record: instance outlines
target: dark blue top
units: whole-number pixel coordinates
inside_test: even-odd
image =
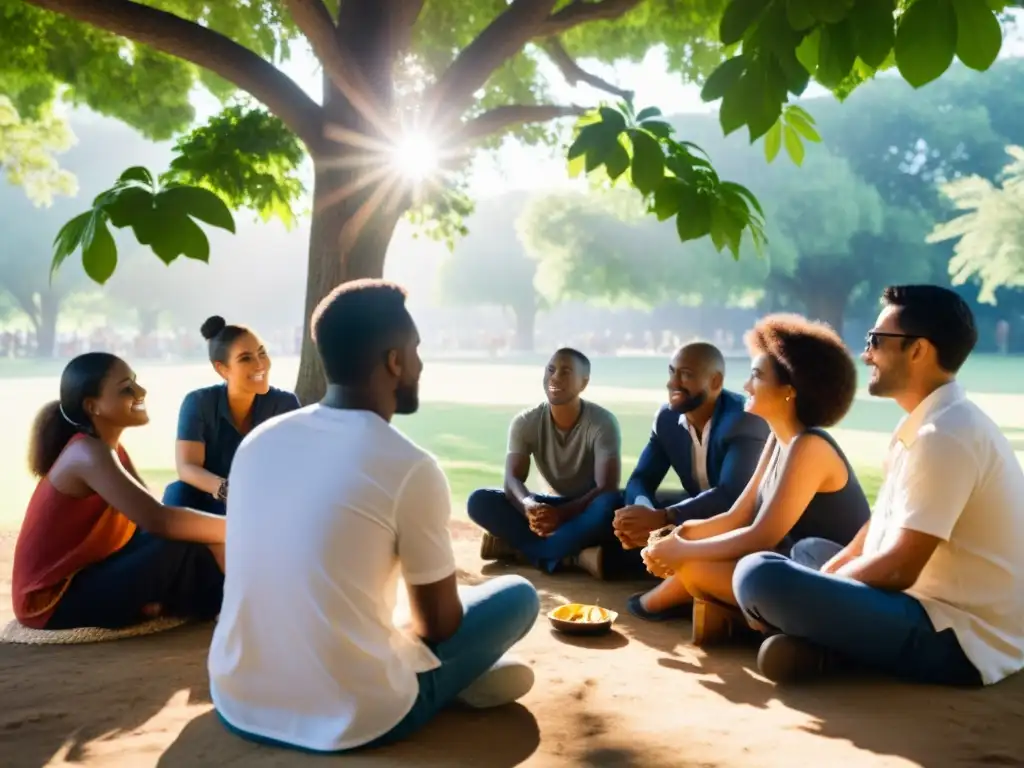
[[[755,471],[769,434],[767,422],[744,410],[745,397],[724,389],[720,394],[713,413],[706,457],[706,468],[710,488],[702,492],[692,466],[693,442],[684,417],[665,404],[657,413],[648,443],[627,483],[625,495],[627,504],[633,504],[638,496],[645,496],[653,502],[658,488],[670,468],[675,471],[688,497],[667,509],[670,517],[675,524],[691,519],[705,519],[727,511],[743,491]]]
[[[237,430],[232,419],[228,402],[226,384],[218,384],[192,391],[185,398],[180,408],[177,435],[178,440],[205,443],[205,457],[203,468],[223,478],[227,477],[235,454],[244,436]],[[300,408],[300,404],[295,394],[271,387],[266,395],[256,395],[253,407],[252,424],[253,428],[271,418]]]

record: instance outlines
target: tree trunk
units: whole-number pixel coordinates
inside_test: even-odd
[[[38,294],[38,314],[32,318],[35,327],[37,344],[36,351],[36,356],[42,358],[52,358],[55,353],[57,319],[58,319],[60,300],[52,291],[45,291]]]
[[[138,307],[137,312],[140,336],[148,336],[156,332],[158,327],[161,310],[152,308]]]
[[[801,297],[810,318],[828,323],[841,338],[843,334],[844,314],[853,288],[847,287],[820,285],[810,285],[808,290]]]
[[[534,352],[535,337],[536,309],[535,302],[512,308],[515,316],[516,326],[513,347],[516,351],[529,352]]]
[[[315,402],[323,396],[326,382],[311,334],[311,315],[320,301],[340,284],[354,279],[382,277],[386,252],[398,222],[409,206],[409,196],[400,179],[386,175],[360,188],[360,180],[380,169],[379,163],[387,162],[386,153],[375,163],[352,162],[353,158],[366,158],[369,152],[365,147],[339,142],[325,150],[313,154],[315,181],[309,251],[303,338],[296,392],[303,405]],[[343,3],[341,13],[347,17],[339,21],[339,33],[383,108],[390,110],[393,92],[392,64],[389,49],[388,19],[374,3]],[[388,142],[376,127],[352,106],[325,76],[324,81],[324,113],[329,136],[333,127],[364,137],[382,145]],[[387,194],[381,195],[382,186],[388,186]]]

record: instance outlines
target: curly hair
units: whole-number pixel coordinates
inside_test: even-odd
[[[751,354],[765,354],[770,358],[780,383],[792,386],[796,391],[796,416],[805,427],[829,427],[840,421],[851,407],[857,389],[857,376],[855,364],[838,334],[828,324],[811,321],[796,314],[774,314],[761,318],[746,335],[745,342]]]

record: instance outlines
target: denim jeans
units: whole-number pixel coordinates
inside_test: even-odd
[[[536,621],[540,608],[537,592],[528,580],[516,575],[504,575],[478,585],[459,588],[465,613],[457,632],[449,639],[430,647],[441,663],[440,668],[419,674],[419,694],[410,712],[389,732],[366,746],[371,747],[389,744],[405,739],[428,723],[442,709],[456,700],[459,694],[497,662],[510,648],[528,633]]]
[[[549,536],[543,537],[532,532],[525,515],[513,506],[502,489],[480,489],[470,495],[467,505],[468,515],[474,522],[524,555],[535,566],[550,574],[565,557],[576,555],[583,549],[603,543],[611,533],[615,510],[621,506],[621,493],[609,492],[596,497],[580,514],[565,523]],[[570,502],[569,498],[553,496],[535,496],[539,502],[555,506]]]
[[[187,507],[212,514],[221,515],[226,515],[226,504],[213,496],[180,480],[177,480],[167,485],[163,493],[162,503],[169,506]]]
[[[847,578],[821,573],[819,568],[842,548],[837,544],[819,539],[805,539],[794,546],[791,559],[776,553],[760,553],[749,555],[740,560],[734,573],[733,587],[739,606],[751,618],[775,630],[837,652],[852,661],[901,677],[921,682],[954,685],[981,685],[981,676],[965,655],[952,629],[936,632],[922,604],[904,592],[887,592]]]
[[[536,590],[526,579],[515,575],[504,575],[475,586],[460,586],[459,591],[464,610],[463,618],[455,634],[447,640],[429,646],[440,662],[440,668],[418,674],[419,694],[411,709],[401,721],[385,734],[364,745],[337,751],[343,754],[387,745],[406,739],[422,728],[444,708],[455,701],[464,690],[492,667],[510,648],[530,631],[539,615],[540,603]],[[218,717],[228,730],[242,738],[262,744],[318,754],[322,753],[242,731],[229,724],[218,712]]]

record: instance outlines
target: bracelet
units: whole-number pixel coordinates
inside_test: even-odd
[[[225,477],[221,482],[215,495],[216,499],[223,502],[226,502],[228,491],[228,481]]]

